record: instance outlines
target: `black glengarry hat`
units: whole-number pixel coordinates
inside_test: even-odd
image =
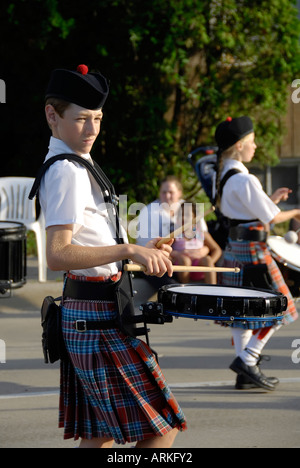
[[[218,125],[215,134],[215,138],[219,149],[218,153],[220,154],[235,144],[235,143],[254,131],[252,120],[247,116],[241,116],[243,117],[233,118],[229,117],[224,121]]]
[[[86,65],[79,65],[76,71],[74,71],[63,69],[57,69],[52,72],[46,92],[46,98],[53,97],[72,103],[76,104],[84,108],[93,110],[103,107],[109,92],[109,86],[105,77],[98,72],[90,73]]]

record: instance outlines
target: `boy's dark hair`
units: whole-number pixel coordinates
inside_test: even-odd
[[[62,119],[66,109],[70,106],[71,103],[58,98],[50,97],[46,99],[45,106],[48,105],[52,105],[57,113]]]

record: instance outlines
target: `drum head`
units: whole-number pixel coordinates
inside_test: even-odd
[[[204,285],[177,285],[175,286],[168,287],[168,291],[172,293],[186,294],[197,295],[203,295],[229,297],[253,297],[265,297],[263,298],[275,297],[275,294],[269,292],[271,291],[251,289],[239,287],[222,286]]]
[[[283,237],[275,236],[270,236],[267,241],[267,243],[272,252],[276,255],[275,259],[281,263],[285,264],[292,269],[300,272],[300,244],[288,244]]]

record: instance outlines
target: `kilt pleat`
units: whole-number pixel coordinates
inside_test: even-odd
[[[285,295],[288,300],[288,307],[284,314],[283,324],[293,323],[298,317],[296,306],[290,291],[284,280],[279,268],[272,256],[265,242],[239,241],[233,241],[229,239],[229,243],[224,254],[223,266],[231,268],[236,267],[241,269],[241,274],[229,273],[221,273],[218,278],[219,283],[223,285],[234,286],[243,286],[243,266],[250,265],[266,264],[272,280],[272,285],[275,290]],[[253,329],[262,328],[262,324],[253,322],[250,326],[246,326]],[[254,225],[252,222],[249,226],[252,229],[262,229],[260,224]],[[264,327],[273,326],[267,320]],[[233,327],[244,326],[239,323],[234,323]]]
[[[64,438],[86,438],[103,437],[112,438],[120,444],[142,440],[159,435],[164,435],[174,428],[185,431],[186,423],[184,415],[168,386],[152,351],[143,341],[125,335],[117,328],[79,332],[72,327],[75,320],[110,320],[116,317],[115,303],[111,302],[79,301],[64,299],[62,306],[62,319],[63,333],[70,360],[61,362],[59,427],[64,427]]]

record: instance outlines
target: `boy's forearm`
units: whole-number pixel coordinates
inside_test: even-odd
[[[92,268],[117,262],[129,258],[130,254],[130,246],[127,244],[99,247],[87,247],[70,244],[56,249],[47,248],[47,259],[48,265],[51,270],[58,271],[79,270]]]
[[[61,226],[52,226],[47,229],[47,260],[50,270],[59,271],[78,270],[94,268],[102,265],[106,265],[128,259],[146,266],[146,274],[161,276],[168,271],[170,277],[173,273],[172,264],[168,257],[169,257],[171,246],[165,245],[160,249],[155,248],[157,240],[148,244],[147,248],[132,244],[120,244],[108,246],[85,246],[72,244],[72,225],[65,225]]]

